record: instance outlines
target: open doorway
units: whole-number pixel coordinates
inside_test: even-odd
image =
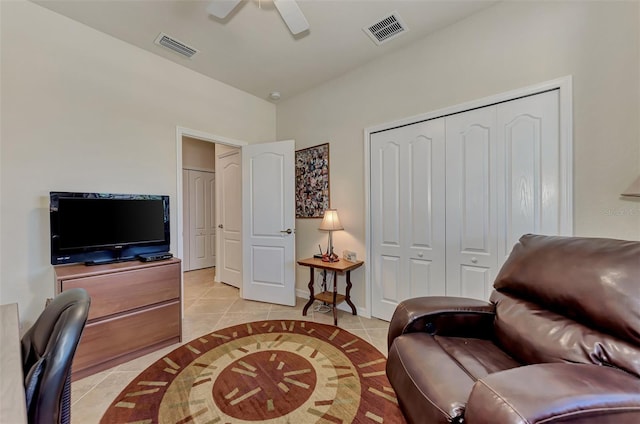
[[[177,158],[176,172],[177,180],[177,233],[177,256],[183,260],[183,271],[216,266],[216,280],[239,287],[241,282],[242,256],[235,251],[241,252],[241,162],[241,147],[247,143],[186,128],[178,127],[176,136]],[[237,275],[226,273],[227,270],[237,271]],[[235,156],[235,161],[228,159]]]
[[[294,140],[249,144],[189,129],[178,127],[176,132],[177,160],[176,168],[177,184],[177,195],[175,200],[177,204],[177,257],[184,258],[184,232],[183,138],[187,137],[215,144],[216,159],[215,192],[216,211],[215,216],[216,230],[222,230],[237,227],[237,234],[233,239],[224,231],[216,231],[216,281],[231,284],[232,280],[223,273],[228,268],[234,269],[241,298],[290,305],[295,304],[295,203]],[[227,167],[223,162],[224,158],[233,156],[237,159],[228,163],[233,166]],[[224,206],[237,204],[236,210],[224,212]],[[240,195],[235,201],[230,201],[226,194]],[[223,252],[228,260],[222,262]],[[224,172],[228,168],[230,177]]]
[[[215,267],[216,255],[216,230],[218,225],[216,221],[215,158],[216,144],[186,136],[182,137],[183,207],[183,249],[182,268],[183,272]]]

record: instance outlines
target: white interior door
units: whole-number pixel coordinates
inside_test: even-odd
[[[496,106],[490,106],[446,117],[446,168],[447,214],[446,227],[447,249],[447,295],[459,296],[483,299],[487,298],[497,270],[498,259],[497,199],[499,195],[497,184],[500,168],[497,164]]]
[[[218,230],[218,239],[216,280],[240,288],[242,281],[242,185],[241,158],[241,149],[218,144],[216,144],[216,164],[217,176],[216,183]]]
[[[242,206],[243,228],[242,234],[243,256],[243,272],[242,297],[246,299],[295,306],[295,201],[294,140],[277,142],[248,145],[242,148],[243,198]]]
[[[445,166],[444,162],[445,146],[444,119],[442,118],[371,134],[371,201],[372,217],[372,315],[389,320],[399,302],[412,297],[445,294],[445,186]]]
[[[189,253],[190,241],[190,225],[189,202],[189,171],[183,168],[182,172],[183,178],[182,177],[183,187],[183,232],[182,236],[184,241],[182,262],[183,272],[190,271],[190,257]]]
[[[189,203],[189,269],[192,270],[206,268],[215,266],[215,239],[216,235],[215,214],[215,174],[211,172],[188,170],[189,187],[188,191]]]

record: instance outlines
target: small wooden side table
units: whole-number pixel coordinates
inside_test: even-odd
[[[337,262],[324,262],[318,258],[308,258],[297,261],[299,265],[310,267],[310,280],[308,286],[310,293],[310,298],[303,310],[303,316],[306,316],[308,308],[317,300],[333,305],[334,325],[337,325],[337,311],[336,306],[345,300],[351,308],[353,315],[357,315],[356,306],[351,302],[350,295],[350,291],[352,287],[350,276],[351,271],[358,268],[363,265],[363,261],[350,262],[342,259]],[[333,272],[333,287],[332,291],[327,290],[314,295],[314,269],[321,269],[327,272]],[[337,274],[346,273],[346,290],[344,295],[337,293]]]

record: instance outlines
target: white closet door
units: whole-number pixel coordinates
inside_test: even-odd
[[[410,297],[445,294],[445,218],[444,119],[440,118],[378,133],[371,135],[371,189],[373,265],[372,274],[372,315],[388,320],[399,302]]]
[[[560,223],[561,199],[564,194],[561,185],[561,177],[559,127],[559,90],[547,92],[503,103],[497,106],[498,143],[501,156],[498,162],[505,177],[498,182],[504,185],[499,189],[505,196],[499,200],[500,240],[498,248],[501,265],[521,235],[531,233],[554,235],[567,233]]]
[[[497,209],[499,193],[497,183],[499,179],[497,161],[496,106],[490,106],[446,117],[446,172],[447,212],[446,229],[447,249],[446,253],[447,271],[446,295],[487,299],[497,270],[498,258],[498,230]]]
[[[561,116],[559,89],[549,91],[424,122],[375,133],[370,136],[371,272],[372,316],[389,319],[397,303],[409,297],[444,294],[488,300],[496,274],[520,236],[527,233],[571,235],[570,202],[571,163],[565,156],[569,141],[561,137],[561,122],[567,125],[568,116]]]
[[[215,266],[215,239],[216,235],[215,216],[215,174],[211,172],[189,170],[189,211],[190,239],[189,253],[190,269],[193,270]]]

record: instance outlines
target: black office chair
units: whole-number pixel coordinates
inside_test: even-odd
[[[21,340],[22,350],[23,371],[25,376],[25,389],[27,406],[28,422],[39,424],[70,424],[70,395],[71,367],[74,355],[87,319],[90,305],[90,298],[85,289],[75,288],[61,293],[52,300],[33,325],[24,335]]]

